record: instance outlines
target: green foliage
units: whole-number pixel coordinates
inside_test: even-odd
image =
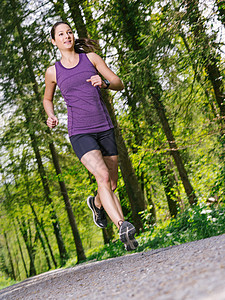
[[[17,283],[17,282],[9,278],[7,278],[0,273],[0,289],[2,289],[12,285],[16,283]]]
[[[225,233],[225,205],[213,206],[211,207],[205,204],[199,204],[187,209],[183,212],[180,212],[177,217],[154,225],[149,225],[148,218],[148,213],[143,214],[145,222],[145,231],[136,237],[139,243],[139,247],[134,251],[128,253],[124,248],[124,246],[118,238],[106,245],[90,249],[87,253],[87,262],[103,260],[136,252],[144,251],[148,251],[152,249],[156,249],[168,247],[207,238]],[[72,259],[67,262],[66,268],[67,267],[75,266],[76,262]]]
[[[218,207],[212,207],[204,204],[200,204],[187,209],[183,212],[180,212],[177,217],[154,225],[149,225],[147,213],[144,217],[145,221],[145,231],[136,237],[139,243],[139,247],[134,252],[147,251],[153,249],[168,247],[207,238],[225,233],[225,206],[221,205]],[[110,242],[110,244],[93,249],[87,253],[87,260],[103,260],[109,258],[120,256],[128,254],[125,250],[123,245],[118,239],[113,242]]]
[[[140,237],[139,242],[140,244],[139,251],[156,248],[166,247],[171,246],[202,239],[221,234],[225,234],[225,206],[223,205],[216,207],[213,206],[211,207],[205,204],[199,204],[185,210],[184,212],[180,212],[177,217],[162,223],[153,227],[147,227],[148,231],[143,233]]]

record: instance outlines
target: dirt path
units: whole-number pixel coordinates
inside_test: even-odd
[[[195,300],[225,300],[225,235],[221,235],[216,237],[172,247],[145,252],[141,253],[129,254],[125,256],[98,262],[94,262],[87,264],[79,265],[73,268],[56,270],[39,275],[7,288],[0,291],[0,299],[15,300],[43,300],[48,299],[57,300],[82,299],[95,300],[108,299],[169,300],[182,300],[186,299]]]

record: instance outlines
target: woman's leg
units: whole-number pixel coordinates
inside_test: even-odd
[[[97,150],[92,150],[83,155],[81,159],[82,164],[95,176],[98,186],[98,195],[95,202],[95,205],[100,207],[101,203],[105,210],[115,225],[119,228],[118,222],[124,219],[119,201],[113,192],[112,188],[116,189],[117,173],[117,157],[111,160],[103,158],[101,151]],[[112,177],[111,179],[110,174]]]
[[[113,199],[117,207],[118,212],[119,211],[122,222],[124,219],[124,218],[120,202],[114,192],[115,191],[117,187],[118,175],[118,156],[116,155],[112,156],[104,156],[103,158],[106,165],[109,171],[110,178],[111,184],[111,188],[113,192]],[[95,199],[95,203],[98,208],[102,207],[101,206],[101,200],[99,196],[99,194],[97,194]]]
[[[120,239],[124,244],[127,251],[134,250],[137,248],[138,244],[134,236],[136,231],[134,226],[130,223],[124,220],[122,211],[121,206],[118,199],[114,193],[112,189],[116,189],[117,177],[117,164],[116,162],[117,158],[108,157],[108,160],[105,156],[104,159],[100,150],[93,150],[83,155],[81,161],[88,170],[95,176],[98,186],[98,195],[97,200],[99,205],[102,204],[105,210],[115,225],[119,228],[119,233]]]

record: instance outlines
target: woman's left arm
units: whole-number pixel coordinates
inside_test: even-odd
[[[87,53],[87,55],[89,59],[98,71],[104,78],[108,80],[110,84],[108,88],[112,90],[123,90],[124,88],[123,82],[121,80],[106,64],[105,62],[100,56],[93,52],[89,53]],[[97,76],[93,76],[89,79],[86,81],[90,81],[95,87],[97,85],[101,87],[99,88],[107,88],[107,87],[106,83],[102,80],[100,76],[96,75]]]

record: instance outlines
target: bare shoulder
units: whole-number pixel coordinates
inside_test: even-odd
[[[104,63],[104,60],[97,54],[93,52],[90,52],[86,54],[87,56],[94,66],[96,66],[100,63]]]
[[[46,71],[45,76],[46,80],[53,82],[57,83],[56,82],[56,72],[55,65],[48,67]]]

